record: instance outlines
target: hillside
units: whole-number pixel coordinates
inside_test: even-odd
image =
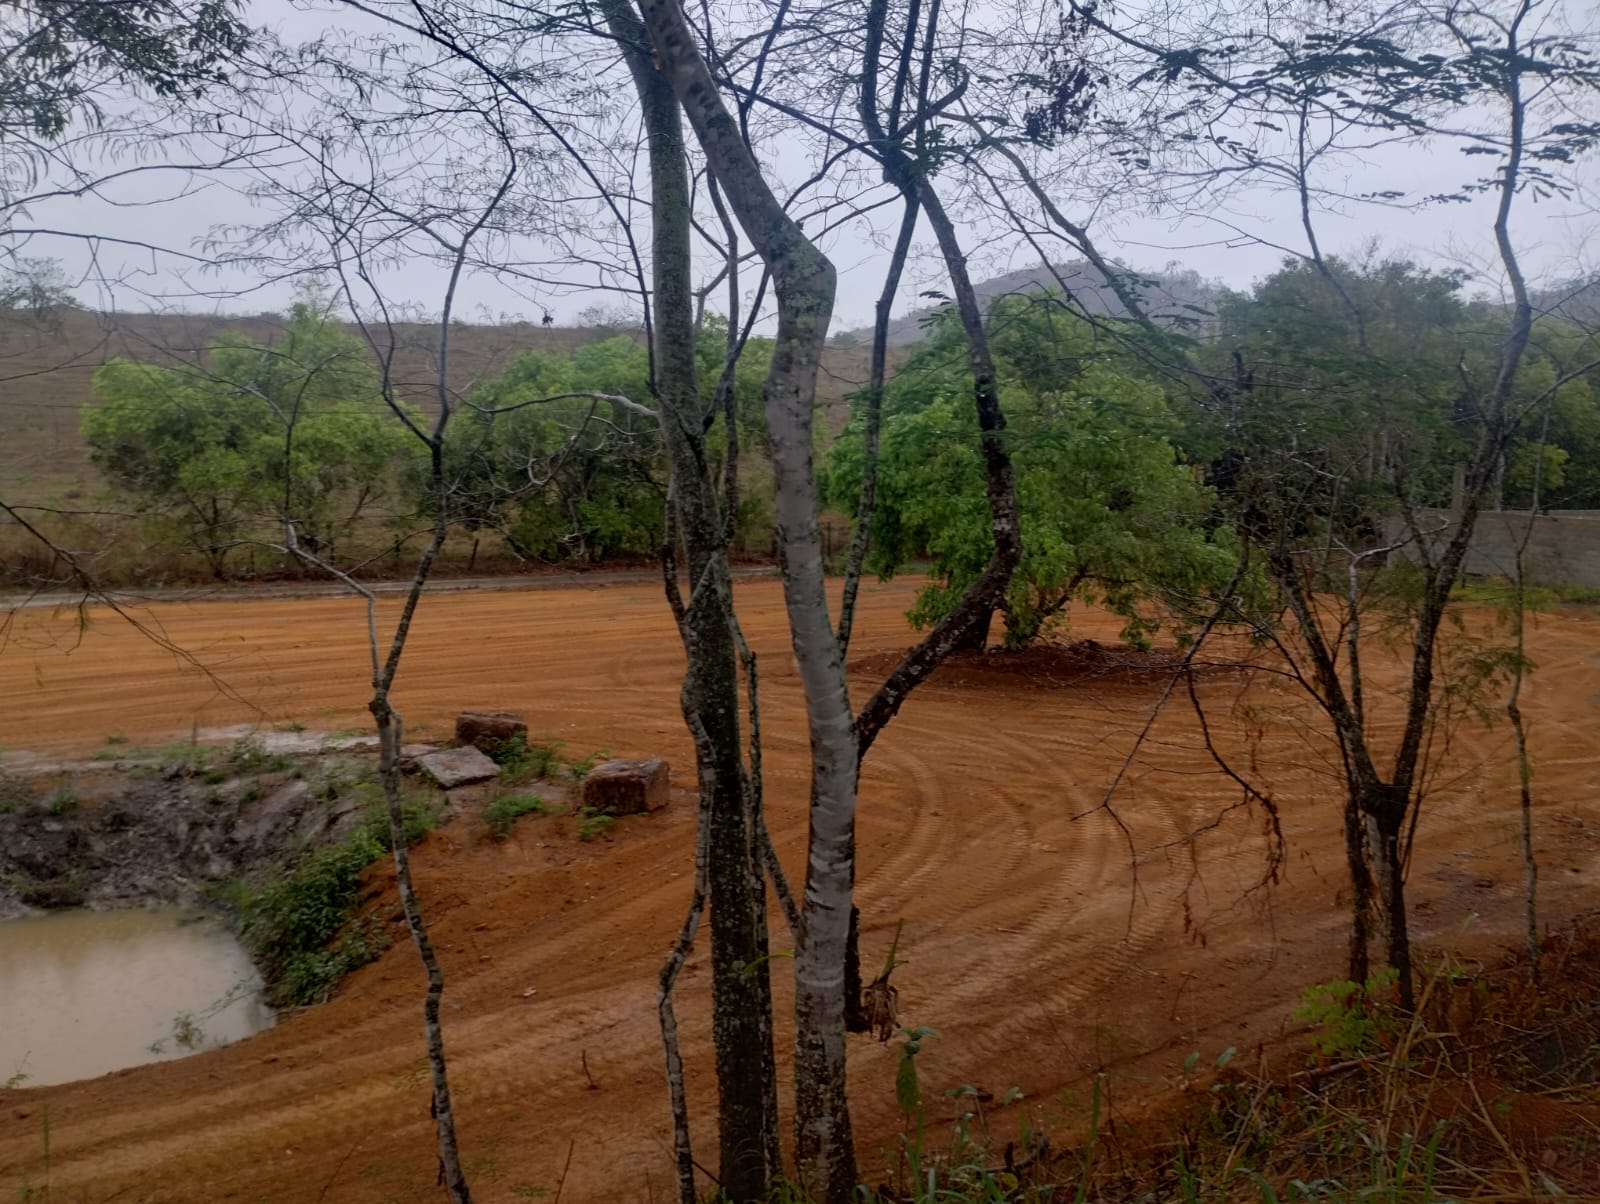
[[[1057,292],[1064,284],[1089,313],[1118,319],[1129,314],[1101,273],[1083,260],[1051,269],[1042,264],[1006,273],[975,284],[973,288],[985,310],[993,299],[1006,295]],[[1205,318],[1204,310],[1209,310],[1222,293],[1222,286],[1191,271],[1145,274],[1139,290],[1153,317],[1166,325]],[[912,311],[889,325],[889,343],[897,347],[921,340],[924,325],[940,308],[932,304]],[[845,332],[841,342],[868,342],[871,332],[867,329]]]
[[[94,488],[98,480],[79,435],[83,407],[93,404],[91,381],[96,368],[115,356],[166,363],[188,359],[228,331],[267,343],[284,327],[284,316],[271,314],[243,317],[129,314],[65,311],[45,323],[17,314],[0,314],[0,487],[9,501],[43,502]],[[447,382],[453,391],[464,391],[477,381],[500,373],[522,349],[565,350],[616,334],[611,328],[545,328],[529,323],[499,325],[462,325],[452,328]],[[436,406],[437,327],[421,323],[398,325],[395,376],[401,397],[430,413]],[[827,426],[835,431],[845,418],[844,398],[865,380],[866,350],[830,349],[817,387]]]
[[[79,435],[83,407],[93,404],[91,381],[97,367],[116,356],[167,363],[191,358],[225,331],[268,343],[284,327],[284,315],[231,316],[64,311],[43,322],[18,312],[0,313],[0,485],[8,499],[38,502],[82,494],[98,482]],[[545,328],[529,322],[500,325],[458,325],[452,331],[447,384],[458,393],[501,370],[524,349],[567,350],[617,333],[605,327]],[[823,425],[835,433],[847,418],[846,398],[866,380],[869,331],[853,331],[837,336],[827,351],[817,386]],[[395,369],[398,391],[404,399],[430,412],[436,401],[437,327],[424,323],[398,325]],[[1157,318],[1173,321],[1200,316],[1193,307],[1206,308],[1219,296],[1220,288],[1191,272],[1152,277],[1142,290]],[[1114,318],[1127,313],[1099,273],[1082,262],[1057,269],[1076,297],[1089,311]],[[975,287],[985,306],[995,297],[1056,289],[1056,276],[1040,264],[983,281]],[[929,305],[891,323],[890,346],[902,348],[921,339],[924,324],[937,308]]]

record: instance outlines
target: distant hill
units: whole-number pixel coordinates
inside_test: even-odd
[[[1114,318],[1127,317],[1129,313],[1099,271],[1084,261],[1058,266],[1053,273],[1044,263],[1004,274],[973,285],[985,310],[994,298],[1010,294],[1022,295],[1058,292],[1064,283],[1076,300],[1091,314]],[[1223,292],[1222,286],[1188,270],[1162,273],[1134,273],[1142,283],[1134,286],[1155,320],[1174,326],[1186,321],[1204,323],[1206,315]],[[932,304],[915,310],[889,324],[889,345],[902,346],[924,338],[923,324],[938,311]],[[836,337],[836,343],[847,344],[870,341],[871,329],[858,329]]]
[[[18,311],[0,312],[0,491],[10,500],[38,501],[93,489],[99,481],[79,436],[83,408],[94,403],[90,383],[96,368],[116,356],[160,363],[190,358],[226,331],[269,342],[285,325],[283,314],[240,316],[105,313],[67,309],[42,322]],[[529,322],[498,325],[461,324],[452,329],[448,382],[455,391],[498,373],[523,349],[566,350],[620,333],[608,327],[543,327]],[[817,391],[822,425],[835,434],[848,416],[847,397],[866,382],[868,330],[837,335],[825,355]],[[430,412],[436,401],[437,326],[422,323],[397,326],[396,380],[401,397]],[[1222,289],[1189,271],[1148,277],[1141,294],[1160,321],[1204,320],[1192,307],[1208,310]],[[1094,268],[1081,262],[1058,269],[1076,298],[1091,312],[1114,317],[1127,316],[1119,300]],[[1058,286],[1054,275],[1041,265],[988,279],[975,286],[983,305],[1002,295],[1054,291]],[[902,348],[923,338],[923,324],[936,310],[931,304],[897,319],[890,327],[890,345]],[[903,352],[891,357],[891,370],[905,360]]]
[[[255,341],[270,342],[287,322],[280,313],[245,316],[121,314],[65,309],[39,320],[21,311],[0,311],[0,496],[9,501],[41,502],[94,490],[101,479],[89,461],[79,433],[84,407],[95,404],[90,383],[96,369],[114,356],[167,364],[191,358],[224,333],[241,334]],[[461,324],[452,328],[447,379],[452,390],[463,391],[479,380],[498,375],[524,349],[565,350],[626,332],[606,327],[543,327],[530,322],[498,325]],[[396,326],[395,380],[401,397],[429,413],[437,407],[438,327],[420,322]],[[847,417],[846,396],[866,382],[866,350],[828,349],[816,390],[828,431],[836,433]]]
[[[1600,273],[1585,277],[1578,277],[1544,291],[1533,298],[1534,308],[1556,314],[1591,330],[1600,328]]]

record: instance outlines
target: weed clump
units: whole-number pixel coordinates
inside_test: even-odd
[[[64,788],[54,793],[46,804],[45,810],[50,816],[57,817],[69,814],[77,810],[81,803],[80,797],[73,791]]]
[[[508,739],[494,742],[486,754],[500,766],[503,780],[514,782],[527,780],[531,778],[544,779],[552,776],[559,767],[562,742],[530,743],[524,734],[519,733]]]
[[[348,973],[378,958],[389,942],[375,916],[358,916],[363,870],[391,849],[388,815],[379,799],[368,805],[368,816],[357,830],[337,844],[306,851],[288,871],[257,889],[245,887],[235,893],[241,939],[251,951],[261,971],[268,1003],[277,1008],[306,1006],[325,1001]],[[438,808],[408,799],[402,809],[402,829],[408,845],[438,824]]]
[[[554,809],[539,796],[530,792],[501,795],[488,805],[484,813],[484,819],[491,838],[497,841],[502,841],[508,838],[518,818],[528,814],[546,814]]]
[[[590,842],[608,835],[617,825],[617,816],[593,807],[584,807],[579,812],[580,821],[576,833],[578,840],[585,842]]]
[[[223,765],[233,775],[255,774],[286,771],[292,765],[292,759],[285,754],[268,752],[263,741],[255,737],[245,737],[236,741],[228,750],[223,759]]]

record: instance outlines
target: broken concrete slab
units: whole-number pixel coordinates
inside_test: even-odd
[[[446,749],[420,756],[416,762],[420,770],[428,775],[442,788],[447,790],[496,778],[501,770],[496,763],[476,748],[469,747]]]

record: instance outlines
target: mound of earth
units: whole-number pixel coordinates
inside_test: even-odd
[[[1121,686],[1160,686],[1183,668],[1184,652],[1173,648],[1141,649],[1119,643],[1104,643],[1091,638],[1042,641],[1015,652],[998,646],[952,654],[934,673],[933,680],[948,686],[970,688],[1014,686],[1032,688],[1071,688],[1092,682],[1097,688]],[[851,670],[866,677],[887,676],[899,662],[899,653],[877,653],[851,661]],[[1207,663],[1190,666],[1190,672],[1211,673],[1232,667],[1207,658]]]

